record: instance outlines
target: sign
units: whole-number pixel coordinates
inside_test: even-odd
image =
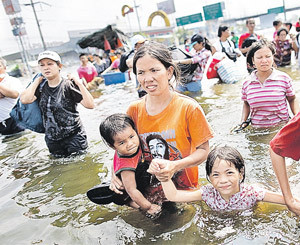
[[[166,1],[162,1],[164,2],[157,3],[157,9],[159,10],[163,10],[165,13],[170,14],[177,12],[175,10],[175,8],[174,1],[172,0],[168,0]]]
[[[11,19],[10,18],[10,22],[12,26],[19,25],[21,25],[23,22],[24,24],[23,19],[22,17],[16,17]]]
[[[21,7],[20,9],[19,1],[17,0],[2,0],[3,5],[6,13],[7,15],[11,15],[21,12]]]
[[[178,18],[176,18],[176,22],[177,26],[181,26],[189,24],[203,21],[202,13],[198,13],[198,14],[191,15]]]
[[[275,13],[273,14],[283,13],[284,11],[284,7],[282,6],[274,8],[272,8],[268,9],[268,14],[270,14]]]
[[[25,28],[23,27],[17,27],[12,30],[14,36],[22,36],[27,34]]]
[[[209,20],[216,19],[222,17],[223,17],[222,7],[220,1],[219,3],[203,6],[204,16],[205,16],[205,20]]]

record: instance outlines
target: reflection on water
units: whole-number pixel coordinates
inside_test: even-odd
[[[92,111],[79,108],[88,136],[89,146],[87,154],[70,158],[54,159],[50,157],[42,135],[27,131],[14,136],[0,138],[0,218],[0,244],[147,244],[155,242],[161,244],[300,244],[300,237],[297,218],[281,205],[259,204],[251,211],[222,214],[217,214],[209,209],[204,203],[178,204],[176,209],[170,208],[156,221],[151,221],[138,211],[114,205],[98,206],[88,201],[85,192],[95,185],[110,179],[110,170],[114,153],[101,141],[98,128],[101,120],[111,113],[125,112],[130,102],[138,98],[133,81],[122,84],[107,86],[101,85],[101,89],[94,93],[96,108]],[[241,133],[231,133],[231,129],[239,123],[242,109],[241,94],[241,83],[233,85],[218,84],[214,81],[203,82],[204,91],[194,97],[202,106],[215,133],[215,137],[210,142],[211,146],[227,144],[237,148],[246,160],[246,182],[255,183],[274,191],[279,191],[279,187],[271,165],[268,153],[268,144],[280,127],[264,130],[259,130],[249,127]],[[289,159],[287,165],[293,192],[299,195],[300,181],[300,169],[298,163]],[[293,67],[287,71],[295,80],[294,85],[298,96],[300,89],[300,73]],[[207,183],[204,166],[200,165],[199,170],[202,183]]]

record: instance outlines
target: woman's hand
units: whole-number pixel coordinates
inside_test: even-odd
[[[119,190],[124,190],[124,187],[122,182],[120,178],[119,178],[114,174],[113,173],[111,180],[110,187],[108,188],[118,194],[123,194],[123,192]]]
[[[167,180],[171,179],[176,171],[174,162],[172,163],[171,161],[163,159],[159,159],[155,158],[157,159],[153,159],[149,167],[148,172],[152,174],[155,174],[158,180],[162,182],[169,181]]]
[[[85,85],[82,79],[79,79],[74,76],[75,75],[69,74],[67,76],[69,80],[74,82],[79,88],[80,85],[84,85],[85,87]]]
[[[300,201],[298,199],[294,199],[290,201],[287,201],[286,199],[286,204],[289,210],[297,215],[300,215]]]

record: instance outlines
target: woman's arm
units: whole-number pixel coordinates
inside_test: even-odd
[[[1,94],[5,97],[7,97],[15,99],[19,96],[19,92],[16,90],[8,88],[4,85],[0,83],[0,94]]]
[[[24,104],[29,104],[35,101],[38,98],[35,96],[35,92],[39,85],[42,81],[43,80],[43,76],[40,76],[34,80],[33,83],[31,83],[29,87],[28,87],[21,93],[20,97],[20,101]]]
[[[173,60],[174,63],[178,65],[179,64],[192,64],[193,62],[193,60],[191,59],[184,59],[182,60]]]
[[[125,189],[133,201],[137,204],[138,204],[141,209],[145,211],[149,210],[151,208],[151,204],[143,195],[137,188],[135,178],[135,173],[134,171],[130,171],[126,170],[128,171],[123,171],[121,172],[121,176]]]
[[[80,103],[86,108],[91,109],[95,108],[94,107],[94,100],[92,96],[83,83],[84,82],[80,79],[77,79],[77,78],[71,75],[68,75],[68,79],[71,80],[73,80],[78,87],[81,93],[83,98]]]
[[[299,103],[296,97],[297,96],[287,96],[287,99],[289,103],[291,110],[294,115],[298,114],[299,110]]]
[[[242,112],[241,123],[245,122],[248,118],[250,114],[250,107],[247,101],[244,101],[243,106]]]
[[[175,202],[184,202],[201,201],[202,199],[202,193],[201,189],[193,190],[177,190],[172,180],[169,180],[165,182],[161,182],[164,192],[168,200]]]
[[[198,147],[196,149],[192,154],[184,158],[179,160],[171,161],[163,159],[153,159],[152,162],[160,165],[160,170],[152,173],[153,174],[157,175],[158,178],[162,181],[166,181],[172,178],[174,174],[180,170],[198,165],[205,161],[209,152],[209,143],[207,140],[206,142],[202,144]]]

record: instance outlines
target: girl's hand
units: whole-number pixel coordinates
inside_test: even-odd
[[[42,75],[38,76],[40,77],[35,78],[34,82],[37,81],[39,85],[41,83],[44,78],[44,76]]]
[[[114,174],[113,173],[111,180],[110,187],[108,188],[118,194],[123,194],[123,192],[119,190],[124,190],[124,187],[122,181]]]

